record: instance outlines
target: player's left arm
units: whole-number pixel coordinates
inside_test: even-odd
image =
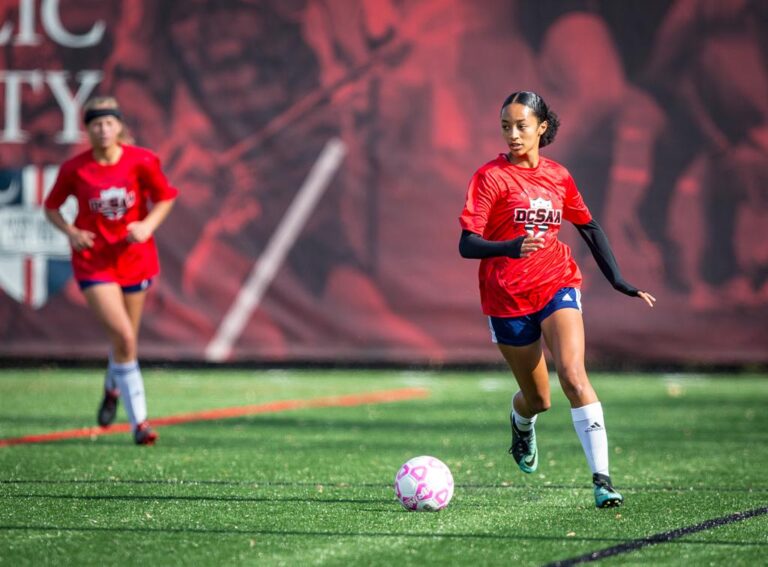
[[[598,223],[594,219],[585,224],[574,224],[579,233],[586,242],[602,273],[615,289],[627,295],[643,299],[652,308],[656,299],[650,293],[640,290],[630,284],[623,279],[616,260],[605,233]]]
[[[152,208],[144,219],[130,223],[127,225],[128,234],[127,238],[129,242],[133,242],[140,243],[148,240],[169,214],[175,202],[175,198],[172,198],[153,203]]]
[[[152,207],[146,217],[139,221],[132,222],[127,226],[128,234],[127,238],[129,242],[145,242],[152,236],[168,215],[173,206],[179,191],[170,185],[162,169],[159,158],[153,154],[149,154],[141,164],[138,170],[139,181],[142,187],[146,188],[146,196],[152,203]]]

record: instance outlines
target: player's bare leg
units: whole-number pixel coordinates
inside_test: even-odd
[[[134,433],[134,439],[137,444],[153,444],[157,436],[148,426],[146,422],[147,414],[143,380],[137,361],[137,326],[140,319],[140,308],[137,316],[136,307],[140,307],[143,302],[144,290],[131,294],[125,294],[117,283],[105,283],[89,287],[84,292],[89,305],[104,326],[112,344],[114,374]],[[137,299],[125,298],[130,295],[140,295]],[[130,315],[128,305],[131,305]]]
[[[92,286],[86,289],[84,293],[89,306],[107,331],[111,345],[107,370],[105,380],[104,394],[97,412],[97,421],[100,426],[105,427],[113,423],[116,417],[120,390],[117,378],[115,346],[121,334],[125,334],[127,327],[123,311],[120,307],[122,302],[122,291],[116,283],[105,283]],[[125,358],[126,353],[122,352],[118,356]]]
[[[123,293],[124,304],[138,341],[139,332],[141,320],[147,292],[147,289],[129,293]],[[150,427],[146,419],[138,424],[134,436],[137,444],[146,444],[150,445],[154,443],[158,436]]]
[[[147,292],[146,290],[139,291],[123,294],[123,299],[124,305],[134,331],[134,333],[138,340],[140,325]]]
[[[612,486],[609,474],[607,437],[602,407],[588,378],[584,362],[585,353],[584,326],[581,312],[576,309],[567,308],[555,311],[542,322],[542,331],[553,358],[562,388],[571,405],[572,420],[593,476],[596,505],[600,507],[609,507],[621,505],[623,498]]]
[[[89,306],[106,330],[112,345],[113,357],[116,363],[120,363],[136,359],[136,339],[130,319],[124,305],[122,288],[116,283],[101,283],[87,288],[84,293]]]
[[[544,338],[551,353],[561,386],[572,408],[582,407],[598,401],[597,396],[589,381],[585,366],[585,340],[582,313],[578,309],[566,308],[557,310],[544,320],[541,325]]]
[[[520,390],[513,396],[510,420],[512,435],[512,444],[509,451],[523,472],[530,473],[536,470],[538,463],[538,456],[534,424],[538,413],[545,411],[550,408],[550,390],[548,373],[540,339],[530,345],[520,347],[498,344],[499,348],[514,374]]]

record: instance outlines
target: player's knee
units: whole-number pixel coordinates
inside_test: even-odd
[[[576,363],[559,366],[557,370],[558,376],[566,396],[570,393],[579,394],[589,386],[585,370],[583,364]]]
[[[577,379],[572,380],[563,380],[561,381],[563,392],[570,401],[577,400],[581,400],[587,391],[589,386],[587,382]]]
[[[137,348],[137,339],[131,327],[122,330],[115,335],[115,339],[113,347],[115,356],[124,360],[126,359],[131,360],[136,358]]]

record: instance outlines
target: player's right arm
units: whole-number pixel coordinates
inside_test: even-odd
[[[499,185],[485,174],[484,168],[480,168],[473,176],[469,184],[464,208],[459,219],[462,231],[459,243],[459,252],[462,257],[470,259],[479,259],[495,257],[524,258],[544,246],[544,239],[531,236],[521,236],[510,240],[494,241],[483,238],[483,234],[495,202],[499,197]]]
[[[79,251],[93,247],[94,243],[95,234],[89,231],[80,229],[70,224],[66,221],[58,208],[50,208],[46,207],[44,210],[47,219],[59,230],[66,235],[69,240],[70,244],[74,250]]]
[[[462,229],[459,245],[459,252],[462,257],[470,259],[480,259],[492,257],[507,257],[517,259],[526,257],[544,247],[544,239],[531,236],[522,236],[511,240],[497,241],[490,241],[475,233]]]
[[[73,249],[79,251],[93,247],[95,234],[89,231],[80,229],[67,221],[60,212],[60,208],[66,200],[72,194],[71,169],[68,161],[60,168],[54,187],[44,201],[44,213],[49,222],[66,235]]]

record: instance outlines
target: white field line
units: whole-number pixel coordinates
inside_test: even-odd
[[[332,138],[327,143],[267,244],[262,254],[257,260],[232,305],[224,317],[214,337],[207,346],[205,353],[206,360],[214,362],[224,361],[229,357],[232,347],[238,339],[250,318],[260,302],[314,209],[341,163],[347,151],[344,143],[338,138]]]

